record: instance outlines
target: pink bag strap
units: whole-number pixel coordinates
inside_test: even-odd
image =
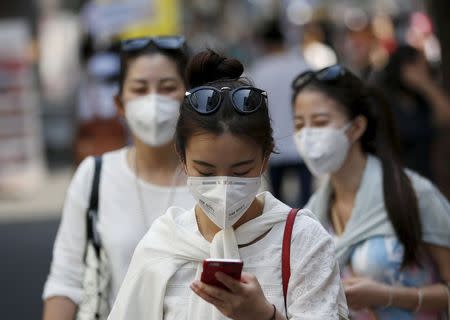
[[[283,290],[285,309],[287,314],[287,299],[288,285],[291,273],[290,262],[291,243],[293,227],[298,213],[300,209],[292,208],[287,218],[285,226],[283,239],[282,250],[282,280]]]

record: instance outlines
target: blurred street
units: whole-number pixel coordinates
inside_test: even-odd
[[[0,296],[0,300],[1,320],[27,319],[32,320],[41,318],[42,310],[42,304],[41,299],[42,289],[47,275],[51,257],[51,250],[59,221],[59,218],[47,218],[40,220],[26,221],[4,222],[0,223],[0,251],[2,255],[0,278],[2,289]],[[49,212],[47,216],[55,215]]]
[[[21,198],[0,198],[0,224],[14,222],[31,220],[38,220],[52,218],[59,218],[60,213],[63,203],[65,193],[73,173],[73,170],[68,167],[66,168],[58,169],[48,174],[42,186],[34,193],[28,196]]]
[[[59,222],[60,212],[66,189],[72,174],[72,170],[68,168],[58,170],[49,175],[46,182],[41,189],[30,198],[26,198],[22,200],[4,199],[0,203],[0,252],[2,256],[0,279],[3,291],[0,295],[1,320],[28,319],[40,319],[42,311],[41,293],[49,268],[53,243]]]

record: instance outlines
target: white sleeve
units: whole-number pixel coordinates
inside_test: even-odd
[[[332,239],[319,222],[305,214],[301,214],[295,223],[293,238],[291,246],[291,277],[289,282],[287,299],[288,305],[288,318],[292,320],[296,319],[309,320],[316,319],[324,320],[339,319],[339,316],[346,318],[348,313],[344,292],[341,285],[339,267],[335,255],[335,247]]]
[[[84,261],[83,263],[86,239],[86,224],[85,217],[92,185],[94,166],[94,159],[90,157],[82,162],[78,168],[72,180],[67,192],[60,224],[55,241],[53,251],[53,257],[48,277],[44,287],[43,296],[44,300],[51,297],[58,296],[63,296],[68,298],[78,305],[81,301],[83,292],[82,286],[84,270]]]
[[[419,211],[421,216],[422,230],[422,240],[426,243],[450,248],[450,203],[440,191],[427,179],[409,170],[408,172],[414,187],[418,201]]]

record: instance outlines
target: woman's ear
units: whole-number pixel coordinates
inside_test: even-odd
[[[125,117],[125,107],[122,101],[122,99],[120,95],[118,94],[116,95],[115,95],[113,99],[114,99],[114,103],[116,107],[117,111],[117,114],[121,117]]]
[[[353,119],[352,124],[352,125],[347,132],[349,138],[352,143],[360,139],[362,135],[363,135],[367,128],[367,118],[364,116],[360,115]]]

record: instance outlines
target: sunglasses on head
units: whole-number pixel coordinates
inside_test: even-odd
[[[347,74],[348,72],[346,68],[338,64],[324,68],[318,71],[313,71],[309,70],[302,73],[293,80],[292,85],[292,89],[297,90],[301,89],[309,83],[314,79],[329,84],[333,84]]]
[[[220,89],[208,86],[201,86],[188,91],[185,95],[191,107],[200,114],[211,114],[218,110],[224,97],[225,92],[228,93],[233,106],[236,111],[243,114],[249,114],[257,111],[267,99],[267,95],[266,91],[250,86],[244,86],[233,89],[227,87],[223,87]]]
[[[137,51],[145,48],[152,44],[161,49],[169,49],[171,50],[184,49],[186,42],[185,37],[181,36],[158,36],[156,37],[151,37],[139,38],[123,40],[121,43],[121,50],[125,52]]]

